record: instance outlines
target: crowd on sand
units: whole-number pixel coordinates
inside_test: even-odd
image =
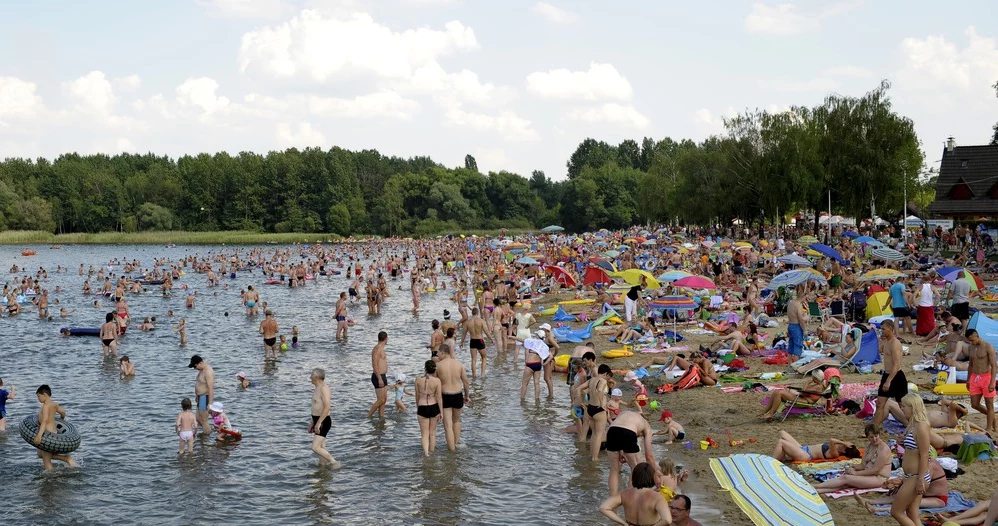
[[[420,310],[421,294],[445,290],[454,305],[431,323],[424,374],[412,380],[423,455],[433,455],[440,423],[451,451],[460,443],[462,409],[468,402],[469,383],[486,376],[489,357],[524,364],[518,395],[553,398],[555,375],[563,374],[571,396],[563,401],[573,420],[565,426],[593,462],[608,461],[607,499],[593,506],[614,523],[695,525],[692,500],[682,492],[690,474],[670,458],[654,458],[655,441],[685,449],[717,449],[716,439],[694,433],[708,429],[714,407],[700,407],[695,414],[680,414],[682,394],[706,389],[717,395],[760,392],[766,398],[755,423],[782,427],[772,443],[741,443],[727,432],[728,446],[768,454],[811,478],[819,495],[856,495],[852,502],[871,513],[887,513],[901,525],[949,521],[959,524],[993,524],[998,512],[987,500],[951,507],[952,490],[961,488],[960,478],[989,464],[973,462],[994,454],[995,333],[984,331],[991,306],[998,303],[991,239],[983,230],[959,226],[961,235],[947,235],[948,250],[920,250],[886,229],[822,230],[821,241],[802,230],[649,226],[614,232],[603,230],[576,235],[559,232],[498,237],[448,236],[430,240],[390,239],[345,244],[243,249],[173,261],[107,261],[108,268],[79,267],[84,292],[115,303],[99,333],[105,357],[120,360],[123,375],[136,375],[135,366],[118,353],[131,317],[127,295],[150,290],[167,296],[202,278],[208,287],[228,287],[227,275],[250,268],[262,270],[269,284],[292,286],[343,284],[329,315],[338,339],[347,339],[359,307],[375,318],[383,308]],[[176,424],[181,453],[192,448],[197,429],[228,439],[238,434],[212,395],[215,375],[205,359],[195,354],[190,363],[198,372],[193,402],[186,398]],[[47,270],[15,267],[3,293],[7,318],[35,308],[40,319],[53,319],[61,290],[46,290]],[[367,417],[383,417],[393,388],[395,410],[406,411],[407,377],[387,378],[388,326],[371,352],[374,400]],[[313,448],[323,464],[340,467],[324,444],[332,423],[324,369],[312,370]],[[297,326],[289,343],[257,290],[248,287],[239,293],[247,316],[265,315],[260,327],[266,360],[277,358],[277,349],[297,344]],[[802,443],[789,430],[804,417],[810,429],[848,418],[853,431],[813,444]],[[54,416],[63,411],[42,386],[39,435],[55,431]],[[0,417],[6,417],[5,404],[16,392],[0,380]],[[40,453],[47,469],[55,459],[73,465],[72,456]],[[181,318],[173,328],[184,346],[187,330]],[[150,330],[157,320],[144,318],[138,329]],[[193,307],[197,294],[188,292],[187,307]],[[394,294],[408,294],[408,299],[387,301]],[[245,386],[251,383],[242,371],[237,378]]]

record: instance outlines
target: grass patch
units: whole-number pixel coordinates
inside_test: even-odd
[[[274,243],[281,244],[290,244],[300,242],[337,242],[343,238],[335,234],[307,233],[286,233],[282,234],[241,231],[192,232],[188,231],[158,232],[153,231],[128,233],[118,232],[55,234],[42,231],[0,231],[0,244],[9,245],[28,245],[35,244],[58,245],[87,244],[252,244]]]

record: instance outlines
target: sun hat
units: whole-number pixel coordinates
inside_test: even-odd
[[[622,397],[622,391],[618,388],[614,388],[611,392],[611,396],[614,397]]]
[[[547,334],[545,330],[541,329],[540,329],[536,331],[536,336],[539,338],[544,338],[546,335]]]
[[[660,421],[664,421],[667,418],[672,418],[673,416],[672,412],[668,410],[663,410],[660,417]]]
[[[637,380],[638,378],[635,372],[633,371],[628,371],[624,376],[624,380],[626,381],[630,381]]]
[[[235,376],[238,378],[245,379],[246,377],[246,373],[243,371],[239,371]]]
[[[396,381],[399,382],[403,382],[403,384],[406,380],[406,376],[404,373],[400,373],[396,375]]]
[[[217,402],[214,402],[209,406],[209,410],[215,412],[223,412],[223,405],[221,402],[215,401]]]
[[[547,323],[546,323],[539,325],[539,329],[546,330],[546,331],[551,330],[551,325]]]

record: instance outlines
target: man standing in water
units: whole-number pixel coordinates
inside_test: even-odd
[[[257,306],[260,300],[258,292],[253,289],[252,285],[249,285],[243,299],[244,299],[244,306],[247,308],[246,315],[254,316],[258,314],[258,308]]]
[[[311,450],[320,456],[320,465],[328,464],[335,470],[342,465],[329,453],[325,446],[327,438],[326,438],[331,426],[330,407],[331,409],[330,391],[325,381],[325,371],[321,368],[314,368],[311,373],[311,381],[314,386],[311,402],[311,414],[312,422],[308,429],[308,433],[314,433]]]
[[[378,335],[378,342],[372,350],[372,370],[371,380],[376,392],[376,400],[369,410],[368,418],[374,415],[375,411],[379,413],[379,417],[384,418],[387,395],[387,372],[388,368],[385,350],[387,344],[388,336],[387,332],[381,331]]]
[[[484,379],[486,368],[486,345],[484,337],[488,335],[486,322],[480,316],[479,309],[476,307],[472,309],[472,317],[465,325],[466,331],[470,338],[471,367],[472,375],[472,379],[476,379],[476,359],[481,358],[481,375]],[[492,336],[489,336],[490,341]]]
[[[271,310],[267,309],[265,312],[265,318],[260,325],[259,331],[263,336],[265,355],[265,360],[270,359],[271,352],[273,355],[273,359],[277,361],[277,335],[279,331],[279,326],[275,319]]]
[[[877,406],[873,420],[873,424],[881,424],[886,418],[888,413],[887,406],[887,399],[892,398],[899,403],[908,392],[907,379],[901,368],[902,352],[902,345],[896,337],[894,321],[888,318],[881,323],[882,336],[879,341],[879,351],[882,357],[884,370],[877,394]]]
[[[469,395],[470,386],[464,366],[456,360],[454,347],[444,344],[440,346],[440,360],[437,366],[437,377],[441,380],[443,415],[443,419],[448,449],[453,452],[460,441],[461,429],[460,417],[463,406],[470,402]]]
[[[643,436],[644,457],[646,462],[653,466],[656,464],[652,449],[652,439],[653,431],[644,416],[629,410],[623,410],[615,419],[607,430],[605,437],[606,450],[610,459],[609,479],[608,483],[610,495],[614,496],[618,494],[619,488],[619,481],[622,464],[622,456],[633,470],[639,465],[639,456],[640,450],[638,438]]]
[[[57,428],[54,416],[58,413],[65,420],[67,412],[51,399],[51,388],[47,385],[42,385],[36,391],[37,399],[43,405],[37,418],[39,426],[38,430],[34,438],[33,443],[37,446],[41,444],[44,433],[48,432],[53,433],[57,433]],[[52,460],[57,460],[65,463],[71,467],[77,466],[69,454],[61,455],[51,453],[38,449],[38,455],[43,461],[44,470],[49,471],[53,469]]]
[[[345,292],[341,292],[337,301],[334,316],[337,323],[336,340],[338,342],[347,338],[347,328],[348,330],[346,301],[347,293]]]
[[[214,376],[213,369],[198,355],[192,355],[188,368],[195,368],[198,372],[196,379],[195,391],[197,410],[197,419],[204,435],[210,434],[212,427],[208,425],[208,408],[214,401]]]

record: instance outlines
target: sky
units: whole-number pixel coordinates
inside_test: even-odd
[[[645,137],[701,140],[724,131],[723,118],[751,109],[781,111],[793,105],[819,105],[828,94],[860,96],[887,78],[895,111],[913,120],[929,165],[939,158],[947,136],[964,145],[987,143],[998,118],[998,99],[992,86],[998,79],[998,2],[987,0],[953,2],[832,0],[803,2],[526,0],[129,0],[28,2],[0,0],[0,157],[55,157],[62,153],[153,153],[175,156],[205,152],[263,152],[291,147],[375,149],[386,155],[428,155],[445,166],[462,166],[465,154],[475,155],[481,171],[509,170],[527,176],[538,168],[555,180],[565,178],[567,159],[586,136],[613,143]]]

